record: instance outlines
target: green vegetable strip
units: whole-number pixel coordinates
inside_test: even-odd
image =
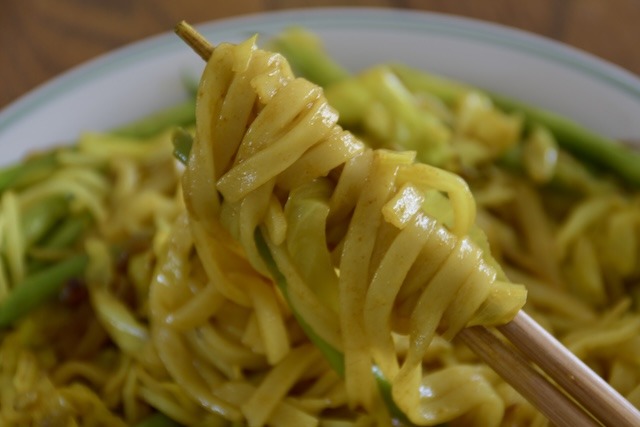
[[[62,197],[53,197],[42,200],[25,210],[21,219],[22,232],[25,240],[28,246],[38,241],[58,223],[68,212],[68,202]]]
[[[168,417],[162,413],[158,412],[148,417],[144,420],[136,425],[136,427],[179,427],[182,425]]]
[[[278,52],[285,56],[294,71],[296,75],[303,76],[312,82],[324,87],[348,78],[350,74],[330,57],[323,49],[320,40],[314,35],[298,28],[291,28],[269,42],[269,48]]]
[[[261,232],[257,229],[254,236],[258,250],[270,272],[278,287],[284,296],[297,321],[309,338],[323,354],[331,366],[339,375],[344,376],[344,355],[321,338],[306,322],[291,303],[288,292],[288,285],[284,276],[279,270],[274,260]]]
[[[57,162],[54,151],[49,153],[32,157],[18,164],[12,165],[0,170],[0,192],[10,189],[23,186],[43,178],[52,172],[57,166]]]
[[[189,154],[193,143],[193,138],[190,133],[180,128],[173,132],[172,140],[174,147],[173,155],[182,163],[186,165],[188,161]]]
[[[50,234],[46,237],[42,243],[42,248],[53,249],[58,249],[67,247],[73,244],[82,234],[88,227],[92,220],[90,214],[81,214],[67,219]]]
[[[51,250],[70,248],[82,235],[92,222],[92,217],[88,214],[83,214],[70,217],[57,226],[51,233],[47,235],[39,245],[40,248]],[[39,259],[34,259],[29,262],[27,271],[31,274],[35,273],[50,265],[52,261]]]
[[[60,262],[45,270],[26,278],[22,283],[18,284],[0,306],[0,327],[4,328],[10,326],[22,316],[57,294],[67,281],[73,278],[82,276],[85,267],[88,261],[88,256],[83,254],[74,256]]]
[[[193,138],[184,138],[183,130],[177,130],[173,136],[173,141],[174,149],[173,153],[175,158],[180,161],[183,165],[187,165],[193,143]]]
[[[195,121],[195,103],[194,99],[190,98],[189,99],[177,105],[162,110],[126,125],[110,132],[115,135],[139,138],[145,138],[150,137],[172,126],[187,126],[192,125]]]

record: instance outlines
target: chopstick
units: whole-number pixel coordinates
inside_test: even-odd
[[[507,382],[557,426],[567,427],[589,425],[640,427],[640,412],[627,400],[522,310],[511,321],[496,328],[511,345],[510,347],[487,328],[481,327],[464,328],[457,336]],[[543,375],[531,364],[533,363],[545,374]],[[576,409],[582,412],[579,416]]]
[[[574,399],[591,413],[598,420],[605,426],[640,426],[640,412],[603,379],[523,311],[520,311],[511,322],[496,328],[532,362],[538,366]]]
[[[189,24],[185,21],[180,21],[175,28],[175,33],[205,61],[208,61],[213,52],[214,48],[205,37]]]
[[[493,332],[487,328],[479,326],[473,326],[462,330],[457,337],[465,344],[501,377],[558,427],[583,426],[602,426],[581,407],[553,384],[540,372],[532,366],[526,356],[517,349],[505,343]]]
[[[627,427],[640,426],[640,412],[627,400],[524,312],[520,311],[512,321],[493,330],[478,326],[466,328],[458,334],[459,338],[508,383],[539,410],[554,424],[560,427],[587,426],[598,426]],[[175,32],[206,62],[215,48],[187,22],[182,21],[176,25]],[[505,343],[497,334],[498,330],[509,343]]]

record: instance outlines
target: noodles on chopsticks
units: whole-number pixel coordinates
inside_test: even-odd
[[[370,149],[336,125],[337,116],[316,85],[294,77],[281,56],[256,49],[252,39],[238,46],[222,44],[216,48],[204,72],[198,98],[196,135],[182,185],[196,254],[197,271],[205,270],[201,290],[184,303],[179,290],[186,277],[163,275],[163,283],[155,282],[151,294],[164,302],[162,317],[153,322],[162,330],[160,354],[175,379],[198,398],[230,417],[242,415],[252,425],[263,425],[277,403],[307,379],[300,377],[308,367],[296,372],[280,395],[271,390],[259,406],[254,394],[238,413],[224,408],[216,389],[229,380],[205,381],[215,377],[216,363],[198,358],[185,367],[184,358],[194,353],[187,335],[208,326],[219,307],[207,303],[214,311],[200,317],[200,323],[185,331],[177,331],[170,325],[175,311],[181,312],[209,286],[215,286],[223,297],[250,312],[262,335],[266,360],[273,364],[302,345],[289,338],[286,323],[290,315],[277,306],[283,304],[256,244],[255,232],[262,234],[275,263],[287,282],[286,298],[305,324],[330,346],[344,354],[344,405],[369,411],[380,405],[372,366],[389,379],[395,404],[414,422],[439,423],[468,412],[480,420],[500,419],[503,409],[499,399],[489,397],[493,409],[487,411],[486,396],[469,400],[465,407],[440,415],[428,399],[423,404],[418,391],[423,377],[423,360],[437,331],[450,339],[463,327],[472,324],[496,324],[508,321],[524,303],[524,289],[507,283],[478,245],[466,236],[474,223],[475,203],[465,183],[455,175],[414,161],[412,154]],[[457,385],[478,375],[468,366],[448,367],[448,377],[462,376]],[[435,401],[461,398],[449,386],[432,386]],[[450,221],[451,231],[423,210],[422,205],[439,206],[441,219]],[[399,359],[395,339],[407,337],[405,352]],[[182,252],[182,265],[192,253],[185,248]],[[291,370],[300,365],[287,362]],[[207,366],[213,373],[201,374]],[[255,393],[260,396],[262,382]]]

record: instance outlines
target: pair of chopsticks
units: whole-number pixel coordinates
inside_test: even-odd
[[[472,327],[464,329],[457,336],[508,383],[549,419],[554,425],[570,427],[581,426],[596,426],[627,427],[640,426],[640,412],[627,400],[523,311],[520,311],[511,322],[496,328],[512,345],[507,344],[492,330],[482,327]]]
[[[466,328],[459,333],[458,337],[507,382],[538,409],[555,425],[560,427],[593,426],[631,427],[640,425],[640,412],[628,401],[525,313],[521,310],[512,321],[493,330],[479,326]],[[206,62],[213,52],[213,46],[190,25],[183,21],[176,26],[175,32]],[[498,331],[510,344],[499,337]]]

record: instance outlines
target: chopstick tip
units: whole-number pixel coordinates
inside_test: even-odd
[[[188,45],[204,60],[207,62],[213,51],[214,47],[209,43],[207,39],[185,20],[181,20],[174,26],[174,32]]]

